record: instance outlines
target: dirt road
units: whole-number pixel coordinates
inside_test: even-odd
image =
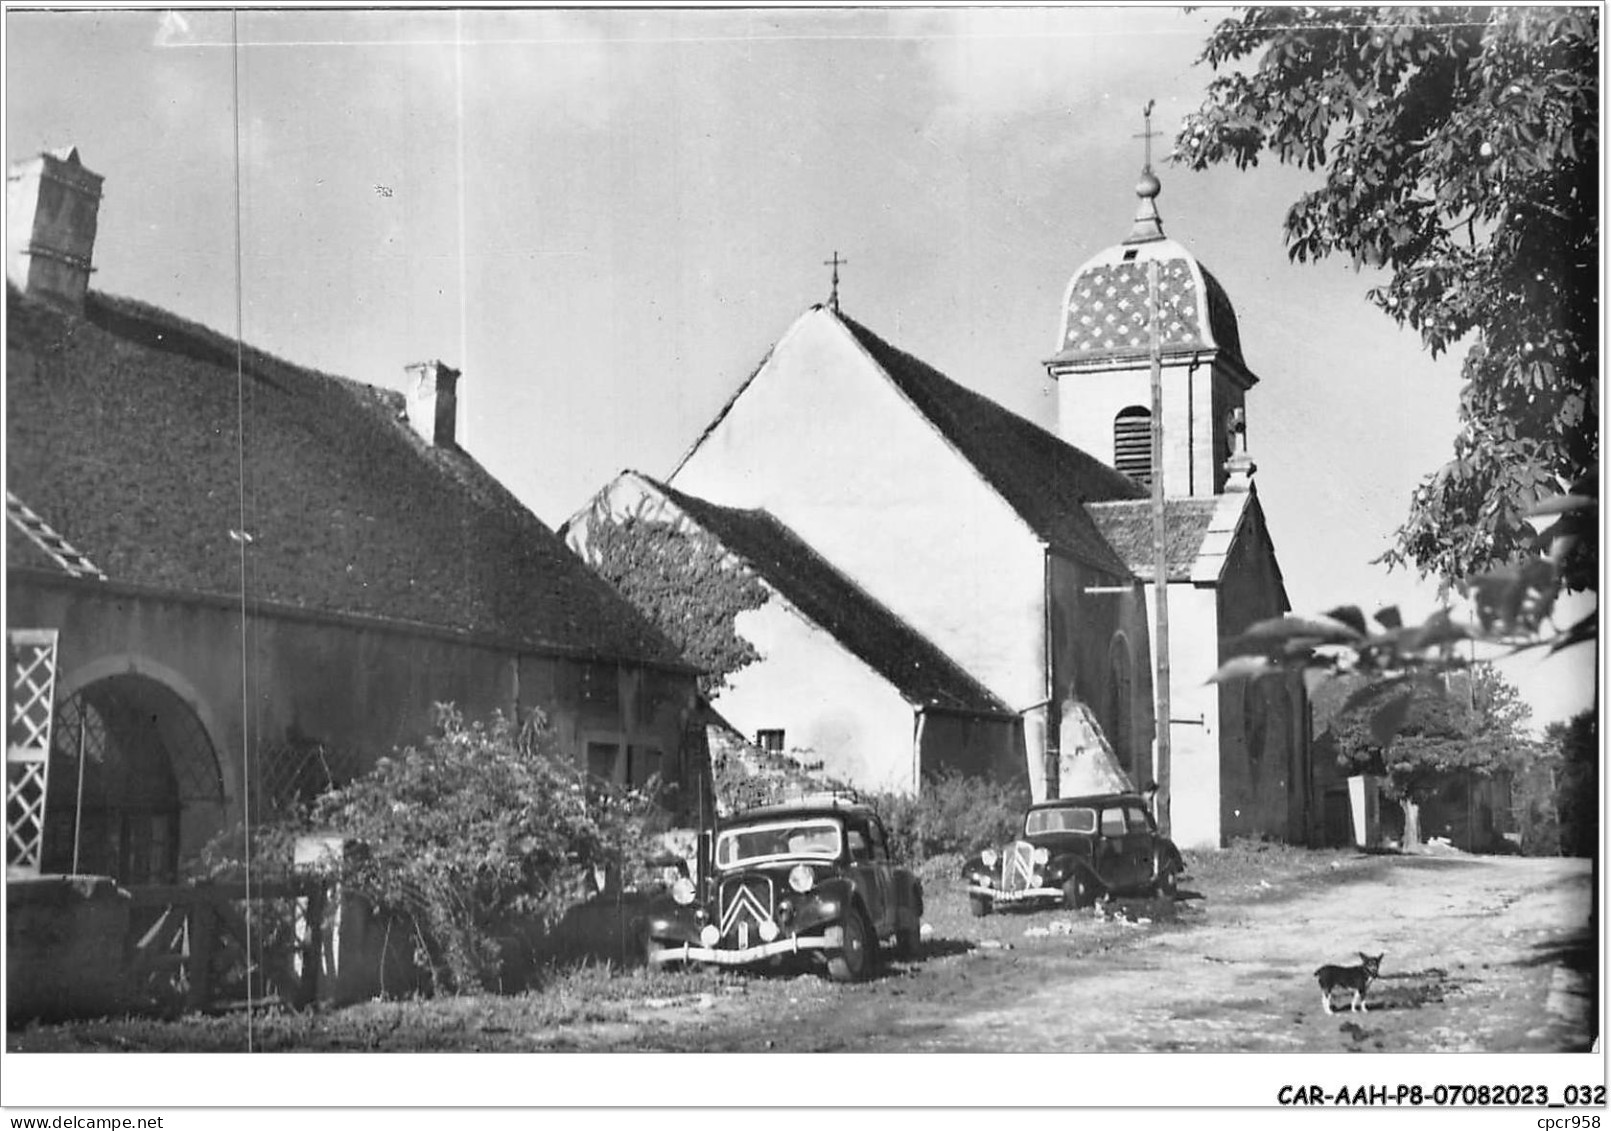
[[[687,974],[620,967],[584,969],[531,993],[428,1000],[375,1001],[327,1011],[272,1011],[259,1015],[251,1042],[240,1011],[209,1017],[111,1019],[7,1030],[10,1051],[331,1051],[1010,1052],[1561,1052],[1587,1049],[1595,1035],[1595,938],[1590,926],[1592,877],[1588,861],[1465,856],[1363,856],[1349,853],[1255,850],[1204,855],[1177,903],[1144,901],[1075,914],[1057,910],[970,917],[951,862],[933,861],[926,877],[928,938],[918,962],[886,964],[871,982],[839,986],[816,973],[705,971]],[[1381,979],[1370,987],[1367,1012],[1325,1014],[1312,971],[1323,963],[1352,963],[1358,950],[1384,954]]]
[[[1068,1052],[1242,1051],[1281,1052],[1571,1051],[1588,1048],[1593,1038],[1595,944],[1589,928],[1591,869],[1582,860],[1408,856],[1360,858],[1314,878],[1225,900],[1188,890],[1172,922],[1129,923],[1058,912],[996,916],[982,922],[995,939],[933,938],[928,957],[913,966],[892,966],[874,983],[840,988],[811,976],[754,979],[754,985],[690,1002],[652,1003],[619,1025],[560,1038],[565,1047],[717,1051]],[[1385,953],[1381,979],[1371,987],[1367,1012],[1325,1014],[1312,971],[1323,962],[1353,962],[1359,950]],[[1153,909],[1142,903],[1131,910],[1140,919]]]

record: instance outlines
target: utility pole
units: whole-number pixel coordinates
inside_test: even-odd
[[[1170,837],[1171,771],[1171,712],[1168,607],[1168,573],[1164,482],[1163,417],[1158,261],[1153,257],[1147,261],[1148,309],[1150,348],[1151,419],[1150,426],[1151,456],[1151,503],[1154,550],[1155,636],[1155,678],[1157,754],[1156,778],[1158,785],[1156,816],[1161,834]]]
[[[1156,631],[1154,637],[1157,764],[1155,770],[1158,789],[1155,801],[1156,816],[1161,833],[1170,836],[1171,772],[1171,711],[1168,612],[1168,563],[1167,559],[1163,435],[1163,413],[1158,261],[1154,256],[1146,261],[1151,395],[1150,442],[1150,474]],[[1154,104],[1150,99],[1144,109],[1144,132],[1145,160],[1138,194],[1148,201],[1157,194],[1158,184],[1151,167],[1151,139],[1158,134],[1151,130],[1151,115]],[[1138,228],[1143,214],[1138,212]]]

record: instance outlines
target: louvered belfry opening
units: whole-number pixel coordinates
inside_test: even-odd
[[[1120,411],[1114,422],[1114,467],[1144,486],[1150,486],[1152,470],[1151,463],[1151,411],[1141,406],[1130,406]]]

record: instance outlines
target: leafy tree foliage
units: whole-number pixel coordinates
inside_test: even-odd
[[[719,543],[695,527],[631,515],[619,518],[601,516],[590,528],[586,551],[586,561],[676,644],[691,662],[705,671],[699,682],[701,691],[707,695],[726,686],[726,677],[761,657],[751,644],[735,632],[736,615],[766,603],[765,587],[746,570],[729,560]]]
[[[1599,753],[1596,714],[1587,710],[1565,723],[1552,723],[1545,730],[1545,740],[1552,753],[1555,784],[1553,801],[1559,828],[1559,850],[1564,855],[1595,857],[1599,849],[1598,814],[1599,780]]]
[[[659,815],[651,792],[625,792],[584,772],[561,751],[541,714],[535,711],[523,727],[499,713],[488,723],[467,723],[452,705],[437,705],[437,730],[423,745],[382,760],[370,772],[318,798],[298,827],[337,830],[354,847],[330,867],[348,894],[364,898],[381,916],[396,917],[413,936],[413,960],[432,988],[454,993],[497,985],[504,960],[502,941],[520,936],[531,924],[551,924],[586,894],[593,870],[647,857]],[[292,830],[287,826],[263,837],[264,844],[284,843]]]
[[[1455,582],[1509,562],[1533,544],[1526,511],[1536,500],[1594,480],[1598,457],[1598,10],[1594,8],[1357,7],[1353,8],[1255,8],[1217,25],[1199,59],[1217,70],[1201,109],[1187,116],[1177,138],[1175,159],[1197,169],[1226,161],[1245,169],[1266,153],[1324,177],[1291,207],[1284,225],[1290,255],[1301,262],[1339,254],[1389,273],[1367,298],[1390,317],[1417,330],[1434,357],[1470,336],[1453,458],[1419,484],[1388,560]],[[1560,562],[1568,588],[1596,585],[1595,537],[1577,541]]]
[[[1539,754],[1535,743],[1522,729],[1531,712],[1514,687],[1488,666],[1448,677],[1424,676],[1396,683],[1366,682],[1359,676],[1333,682],[1319,692],[1317,711],[1335,710],[1329,730],[1341,765],[1351,773],[1367,773],[1382,776],[1389,797],[1418,805],[1437,793],[1455,774],[1486,776],[1519,770]],[[1347,695],[1339,708],[1332,707],[1338,695]]]

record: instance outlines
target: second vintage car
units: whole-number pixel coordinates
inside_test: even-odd
[[[832,797],[750,810],[722,822],[701,844],[709,856],[693,877],[680,878],[647,909],[646,956],[650,964],[691,963],[750,965],[800,955],[818,961],[836,981],[854,981],[867,977],[886,946],[899,958],[916,957],[924,902],[917,877],[892,860],[883,823],[869,807]]]
[[[964,863],[962,873],[973,914],[982,917],[998,906],[1056,901],[1071,909],[1083,907],[1106,895],[1154,894],[1174,897],[1178,877],[1185,872],[1184,861],[1174,844],[1160,833],[1141,794],[1115,793],[1057,799],[1032,805],[1026,813],[1020,839],[1000,849],[988,849]]]

